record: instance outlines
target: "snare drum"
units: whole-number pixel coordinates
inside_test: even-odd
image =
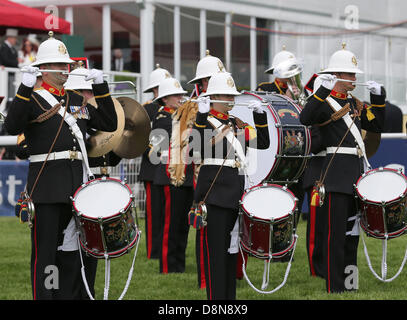
[[[253,148],[249,148],[246,156],[248,163],[247,174],[251,182],[255,185],[265,182],[271,182],[275,184],[290,184],[296,181],[301,175],[306,165],[306,162],[310,154],[311,140],[310,130],[305,126],[301,124],[299,119],[301,108],[290,99],[284,95],[261,92],[243,92],[243,94],[235,97],[235,105],[229,113],[239,118],[253,127],[255,127],[253,116],[253,111],[247,108],[247,103],[253,100],[258,100],[269,105],[263,107],[267,115],[268,126],[270,139],[270,145],[268,149],[260,150]]]
[[[72,199],[74,214],[80,234],[79,238],[82,249],[90,255],[96,258],[105,258],[105,254],[110,258],[116,258],[126,253],[136,244],[138,236],[138,230],[132,212],[132,206],[134,197],[129,186],[122,181],[114,178],[103,177],[89,181],[81,186],[75,193]]]
[[[270,259],[277,260],[291,253],[296,240],[295,235],[295,215],[297,204],[297,200],[292,192],[285,187],[273,184],[261,184],[248,189],[243,195],[240,202],[240,243],[243,250],[249,254],[260,259]]]
[[[357,195],[361,215],[360,224],[366,234],[379,239],[390,238],[395,238],[405,233],[407,226],[406,198],[407,190],[407,177],[397,170],[386,168],[377,168],[369,171],[363,174],[358,180],[355,186],[355,190]]]

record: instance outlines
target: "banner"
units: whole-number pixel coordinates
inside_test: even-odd
[[[1,160],[0,163],[0,216],[15,216],[14,207],[18,198],[20,194],[25,188],[28,170],[29,161],[23,161]]]

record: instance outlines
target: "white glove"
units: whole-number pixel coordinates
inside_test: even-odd
[[[370,92],[371,93],[375,95],[381,95],[381,85],[374,81],[370,81],[372,80],[366,82],[367,86],[367,88]]]
[[[321,79],[321,85],[327,89],[332,90],[334,87],[337,81],[337,77],[335,75],[327,74],[323,74],[318,77]]]
[[[208,97],[198,97],[197,100],[198,105],[198,109],[200,113],[208,113],[210,110],[210,98]]]
[[[21,69],[22,73],[22,84],[23,84],[28,87],[34,87],[35,84],[37,80],[37,76],[36,76],[39,71],[39,69],[38,67],[26,66]]]
[[[94,84],[99,84],[103,83],[103,72],[101,70],[95,69],[91,69],[88,76],[85,79],[85,81],[94,80]]]
[[[248,107],[250,110],[251,108],[253,112],[258,113],[264,113],[264,108],[263,110],[262,105],[260,101],[258,100],[251,100],[250,102],[249,100]]]

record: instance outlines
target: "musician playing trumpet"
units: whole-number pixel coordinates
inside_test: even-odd
[[[383,131],[385,114],[385,90],[383,86],[373,81],[367,81],[367,88],[370,92],[371,105],[367,106],[349,93],[355,89],[356,74],[364,73],[358,67],[357,60],[354,54],[343,45],[342,49],[335,52],[330,58],[328,67],[320,73],[321,85],[309,99],[300,115],[301,124],[319,126],[321,132],[322,144],[325,148],[326,154],[321,170],[321,178],[317,186],[323,186],[325,193],[324,201],[321,211],[323,234],[323,267],[326,284],[326,292],[331,293],[337,293],[357,289],[357,283],[350,284],[346,280],[350,273],[345,270],[357,271],[357,252],[359,237],[359,230],[355,222],[357,211],[354,195],[353,186],[368,164],[363,140],[361,136],[361,129],[379,133]],[[353,279],[357,279],[357,274],[352,274]],[[314,193],[316,199],[318,194]]]
[[[198,111],[194,127],[200,134],[200,151],[202,158],[202,166],[199,172],[194,198],[195,203],[204,205],[207,210],[206,226],[202,230],[204,238],[204,259],[207,299],[236,299],[236,267],[238,250],[237,246],[238,232],[237,222],[239,201],[244,191],[245,181],[244,175],[239,173],[239,168],[244,170],[246,147],[249,146],[264,149],[269,146],[269,136],[267,124],[267,116],[258,100],[252,104],[253,113],[256,130],[237,118],[231,117],[228,112],[234,106],[228,102],[233,102],[235,96],[240,95],[230,74],[225,72],[219,72],[210,77],[207,92],[198,98]],[[211,99],[225,102],[211,102]]]

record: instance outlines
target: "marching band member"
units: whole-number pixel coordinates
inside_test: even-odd
[[[198,97],[203,94],[206,93],[210,77],[216,73],[226,71],[224,65],[220,59],[214,56],[210,55],[209,49],[206,52],[206,56],[199,60],[196,69],[195,77],[187,83],[194,85],[194,89],[191,97]],[[198,289],[205,289],[206,285],[205,280],[204,268],[203,259],[203,235],[202,230],[198,229],[196,231],[196,239],[195,246],[197,269]],[[199,169],[199,162],[195,165],[197,172]]]
[[[215,102],[211,103],[209,98],[219,100],[233,102],[235,96],[240,94],[237,90],[233,79],[229,73],[221,72],[213,75],[209,80],[207,92],[198,99],[198,111],[194,128],[200,133],[201,141],[201,154],[203,161],[199,173],[194,197],[197,204],[203,201],[207,211],[206,226],[201,230],[204,234],[204,250],[206,289],[208,299],[235,299],[236,293],[237,242],[237,232],[231,237],[231,232],[236,229],[239,201],[244,191],[245,177],[239,174],[239,167],[244,165],[246,148],[249,143],[256,141],[258,149],[263,149],[269,147],[269,138],[267,124],[267,116],[263,111],[259,102],[253,103],[254,113],[254,119],[257,130],[244,123],[240,120],[229,116],[228,112],[230,108],[228,104]],[[238,142],[236,138],[236,134],[240,137]],[[244,140],[242,145],[240,140]]]
[[[160,254],[162,226],[161,224],[162,218],[159,204],[163,197],[161,195],[161,188],[157,189],[159,187],[153,184],[156,165],[152,164],[148,155],[151,148],[147,148],[147,150],[143,153],[141,163],[139,177],[140,181],[143,181],[146,194],[145,202],[146,214],[145,220],[146,240],[146,251],[148,259],[158,259]],[[153,100],[157,98],[159,85],[162,80],[171,78],[170,74],[166,69],[160,68],[160,64],[156,64],[156,69],[151,72],[148,85],[144,91],[144,93],[153,92]],[[143,104],[144,107],[152,123],[160,107],[157,101],[150,100]]]
[[[86,80],[94,79],[93,89],[99,109],[85,103],[83,97],[71,91],[65,91],[63,85],[67,79],[68,64],[72,63],[64,43],[54,38],[50,37],[39,46],[37,58],[33,65],[23,70],[22,81],[4,124],[10,134],[24,133],[28,146],[30,157],[27,188],[35,207],[35,214],[31,234],[32,244],[31,267],[32,291],[34,299],[81,299],[85,289],[81,278],[79,253],[77,243],[74,236],[75,230],[70,197],[84,181],[84,172],[82,164],[86,150],[82,150],[80,137],[85,135],[88,127],[106,131],[116,131],[117,117],[107,84],[103,79],[103,73],[93,68]],[[32,91],[37,79],[36,73],[42,69],[43,82],[41,89]],[[51,286],[47,279],[50,275],[49,266],[56,266],[57,272],[53,270],[55,276],[59,276]],[[72,120],[68,126],[63,117]],[[70,243],[68,240],[69,234],[74,239]],[[57,72],[44,71],[52,69]]]
[[[185,258],[189,228],[187,216],[193,200],[193,173],[191,164],[186,167],[185,178],[179,184],[175,184],[171,179],[171,174],[168,170],[171,160],[171,153],[169,149],[172,136],[174,134],[172,117],[179,107],[184,94],[186,93],[181,86],[178,80],[172,78],[168,78],[161,81],[159,88],[158,95],[155,100],[162,105],[153,121],[152,131],[160,141],[155,144],[152,149],[153,154],[150,153],[150,159],[158,154],[160,161],[157,165],[153,183],[160,188],[163,196],[162,211],[163,222],[162,220],[161,250],[159,258],[160,264],[159,268],[161,273],[181,273],[185,271]]]
[[[261,91],[272,92],[280,94],[289,96],[290,98],[294,98],[288,87],[288,82],[290,78],[284,78],[276,76],[273,82],[262,82],[257,86],[256,91]],[[264,72],[266,73],[275,74],[275,69],[280,65],[286,63],[290,61],[297,62],[297,59],[293,53],[289,51],[287,51],[284,45],[282,50],[274,56],[271,67]],[[299,94],[299,88],[294,85],[293,90],[295,90],[294,94]]]
[[[349,266],[357,267],[357,253],[359,233],[355,223],[357,211],[354,195],[353,185],[364,171],[364,162],[366,158],[364,144],[360,133],[362,129],[373,132],[382,132],[384,124],[385,108],[385,88],[373,81],[367,81],[367,88],[370,92],[371,105],[367,106],[354,97],[348,97],[349,93],[355,88],[356,75],[364,72],[357,67],[357,60],[353,53],[345,49],[343,44],[343,48],[332,55],[327,68],[320,75],[322,82],[318,90],[311,96],[300,115],[300,122],[305,125],[316,125],[320,128],[323,145],[326,149],[327,154],[322,167],[323,177],[319,183],[324,185],[326,193],[322,210],[322,217],[326,219],[323,223],[324,229],[324,266],[327,293],[338,293],[348,290],[356,289],[354,286],[350,288],[344,284],[348,275],[345,269]]]

